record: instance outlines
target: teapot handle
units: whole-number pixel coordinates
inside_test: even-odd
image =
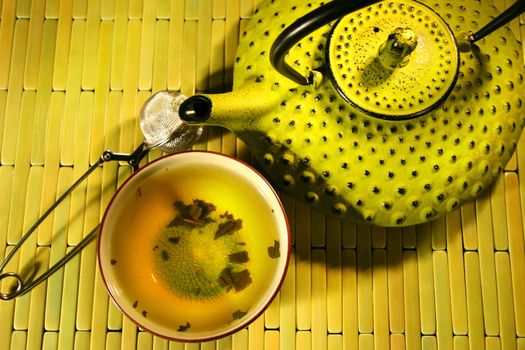
[[[327,24],[352,12],[373,4],[380,1],[378,0],[355,1],[341,0],[334,0],[321,6],[298,19],[284,30],[276,39],[273,44],[270,51],[270,60],[273,67],[280,73],[286,77],[301,85],[310,85],[313,81],[313,72],[307,77],[304,76],[288,64],[285,60],[286,55],[291,48],[304,37],[314,31]]]
[[[284,30],[276,39],[271,47],[270,56],[270,60],[273,67],[284,76],[301,85],[308,85],[313,83],[313,72],[307,77],[304,76],[286,62],[285,58],[289,50],[298,42],[307,35],[325,25],[352,12],[373,4],[380,0],[353,1],[343,0],[335,0],[323,5],[298,19]],[[471,43],[478,41],[518,16],[525,11],[525,0],[517,0],[514,4],[475,33],[468,35],[467,40]]]
[[[468,36],[468,40],[473,43],[483,38],[487,35],[491,33],[499,28],[509,22],[516,17],[525,12],[525,0],[517,0],[515,3],[487,24],[475,33]]]

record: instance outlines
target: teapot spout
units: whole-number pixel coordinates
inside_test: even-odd
[[[208,94],[196,95],[189,98],[182,103],[179,108],[179,116],[185,123],[190,124],[222,126],[234,131],[241,129],[245,130],[247,125],[251,125],[257,119],[275,107],[281,97],[275,90],[263,91],[259,86],[251,84],[231,92],[219,94]]]
[[[187,99],[183,102],[179,108],[179,115],[181,119],[185,122],[189,124],[197,124],[206,122],[209,118],[211,113],[212,105],[212,101],[207,96],[203,95],[196,95]]]

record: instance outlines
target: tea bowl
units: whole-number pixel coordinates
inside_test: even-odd
[[[117,307],[142,329],[167,339],[186,342],[199,342],[213,340],[233,333],[245,327],[263,313],[279,290],[286,273],[290,251],[290,231],[285,211],[277,194],[263,176],[244,162],[222,154],[205,151],[189,151],[169,155],[149,163],[136,172],[123,183],[112,198],[102,219],[98,243],[98,259],[102,277],[111,298]]]

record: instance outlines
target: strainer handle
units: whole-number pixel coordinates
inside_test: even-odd
[[[285,60],[286,55],[293,46],[303,38],[312,32],[329,23],[350,13],[378,2],[378,0],[355,1],[343,0],[335,0],[321,6],[298,19],[284,30],[276,39],[273,44],[270,51],[270,60],[274,68],[280,73],[286,77],[301,85],[308,85],[313,83],[313,72],[307,77],[304,76],[288,64]]]
[[[5,279],[14,279],[16,283],[15,289],[7,293],[0,293],[0,300],[9,300],[24,294],[46,279],[60,268],[79,252],[97,236],[99,224],[76,246],[67,254],[44,273],[32,281],[25,283],[20,275],[12,272],[3,273],[4,269],[23,244],[34,232],[38,227],[56,208],[64,199],[97,168],[103,163],[110,161],[125,161],[132,166],[134,171],[137,169],[140,161],[148,152],[150,148],[143,142],[132,154],[126,154],[114,153],[110,151],[105,151],[96,163],[95,163],[74,183],[56,200],[30,228],[22,237],[7,256],[0,266],[0,282]]]

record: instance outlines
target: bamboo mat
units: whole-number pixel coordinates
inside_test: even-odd
[[[283,195],[295,239],[289,270],[281,292],[264,314],[247,328],[231,336],[204,344],[186,344],[165,341],[140,330],[124,317],[110,301],[97,269],[95,244],[89,245],[64,268],[30,293],[11,301],[0,301],[0,350],[15,349],[310,349],[436,349],[525,349],[525,256],[523,220],[525,216],[525,182],[519,170],[525,168],[525,145],[523,137],[517,152],[491,190],[445,218],[427,224],[400,229],[387,229],[342,223],[311,210]],[[153,92],[168,88],[190,95],[197,91],[227,91],[230,87],[238,37],[260,0],[76,0],[0,0],[0,187],[4,193],[0,205],[0,256],[5,256],[20,237],[61,192],[97,160],[104,149],[127,153],[142,141],[137,117],[142,104]],[[36,263],[43,270],[77,244],[98,222],[118,184],[131,173],[126,165],[109,163],[101,167],[60,206],[8,265],[11,272]],[[250,162],[250,153],[244,144],[222,129],[207,129],[205,137],[195,148],[223,152]],[[511,23],[513,31],[525,41],[525,17]],[[496,3],[501,8],[513,2],[507,0]],[[157,151],[149,155],[150,159],[162,155]]]

